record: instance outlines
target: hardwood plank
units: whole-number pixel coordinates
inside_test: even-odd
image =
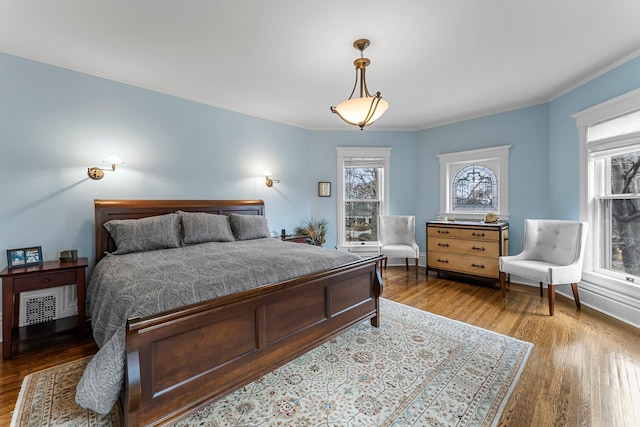
[[[12,414],[24,377],[30,373],[87,356],[96,353],[97,347],[89,334],[80,339],[77,334],[70,333],[56,336],[50,339],[44,339],[40,342],[34,341],[19,344],[18,348],[19,352],[13,355],[11,359],[3,360],[0,364],[0,426],[6,426],[10,425]]]
[[[383,269],[384,287],[383,297],[533,343],[534,347],[526,367],[506,407],[500,422],[500,426],[623,426],[640,425],[640,331],[634,328],[584,306],[578,312],[572,299],[557,294],[554,317],[548,315],[547,296],[540,298],[538,288],[512,283],[505,299],[501,298],[499,286],[490,282],[462,280],[453,276],[426,276],[422,267],[417,281],[413,269],[407,272],[403,266]],[[97,350],[91,338],[77,338],[72,335],[41,345],[21,346],[21,352],[0,364],[0,425],[9,425],[13,408],[24,376],[31,372],[93,354]]]

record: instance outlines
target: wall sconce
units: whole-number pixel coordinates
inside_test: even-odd
[[[110,156],[105,159],[101,162],[111,164],[111,169],[106,169],[95,167],[88,168],[88,175],[91,179],[96,180],[101,180],[104,176],[104,171],[115,171],[116,165],[125,163],[118,157],[116,156]]]
[[[266,170],[262,173],[265,175],[266,180],[265,182],[267,187],[272,187],[274,183],[279,183],[280,181],[271,178],[272,173],[268,170]]]

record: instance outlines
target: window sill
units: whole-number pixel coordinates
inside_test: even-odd
[[[640,284],[626,281],[595,272],[583,272],[583,274],[581,282],[594,287],[593,291],[596,291],[603,294],[616,295],[622,298],[629,298],[637,300],[640,302]]]
[[[596,273],[592,272],[584,272],[580,285],[580,293],[581,301],[587,305],[612,317],[634,326],[640,329],[640,285],[620,280]]]
[[[378,254],[380,251],[380,246],[377,242],[373,244],[355,245],[342,245],[337,247],[337,249],[343,251],[356,253],[360,254],[365,253],[373,253]]]

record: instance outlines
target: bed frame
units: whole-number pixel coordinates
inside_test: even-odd
[[[251,382],[336,336],[346,329],[367,319],[377,328],[380,324],[379,300],[382,290],[382,281],[378,267],[379,258],[370,258],[316,273],[195,304],[143,318],[130,318],[127,323],[126,346],[126,376],[121,398],[121,419],[125,426],[167,425],[186,417],[193,412]],[[95,200],[96,262],[108,251],[115,250],[115,244],[103,226],[108,220],[138,218],[173,212],[177,210],[223,214],[234,213],[264,215],[264,201],[255,200]]]

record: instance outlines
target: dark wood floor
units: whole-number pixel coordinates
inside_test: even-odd
[[[500,426],[640,426],[640,331],[586,307],[580,311],[576,310],[573,300],[558,295],[554,317],[548,316],[547,300],[539,297],[537,288],[512,284],[506,299],[502,299],[498,288],[492,284],[454,281],[432,276],[426,277],[422,268],[417,281],[413,271],[407,273],[403,267],[390,267],[383,274],[385,285],[383,297],[524,340],[532,342],[535,346],[524,371],[504,411]],[[39,347],[27,348],[12,359],[0,363],[0,426],[9,425],[13,408],[24,376],[31,372],[93,354],[96,349],[91,338],[64,337],[58,342],[51,342]]]

